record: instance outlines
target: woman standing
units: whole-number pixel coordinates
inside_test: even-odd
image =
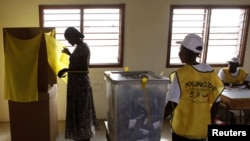
[[[94,136],[95,130],[99,130],[99,125],[96,116],[93,98],[91,85],[88,73],[90,55],[90,51],[88,45],[81,40],[85,37],[78,30],[73,27],[68,27],[64,34],[65,38],[72,46],[76,45],[75,49],[71,54],[67,48],[63,48],[62,52],[67,54],[70,56],[69,61],[69,68],[65,68],[59,71],[58,74],[59,78],[64,77],[66,72],[68,73],[67,94],[67,101],[66,118],[65,139],[72,139],[75,141],[90,141],[90,138]]]

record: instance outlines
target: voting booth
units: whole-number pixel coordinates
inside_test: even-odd
[[[5,97],[8,101],[9,106],[10,128],[12,141],[55,141],[58,135],[58,126],[57,103],[57,80],[55,72],[52,69],[48,62],[48,56],[46,47],[47,47],[44,34],[50,34],[54,36],[51,31],[55,31],[54,28],[25,27],[23,28],[3,28],[5,63]],[[35,59],[29,59],[33,57]],[[32,50],[32,52],[28,51]]]

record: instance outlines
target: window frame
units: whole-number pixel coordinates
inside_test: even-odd
[[[120,14],[120,32],[118,52],[118,62],[116,63],[108,63],[94,64],[90,64],[89,67],[92,68],[110,68],[123,67],[124,61],[124,44],[125,26],[125,4],[106,4],[94,5],[85,4],[81,5],[39,5],[39,26],[41,27],[45,26],[42,24],[44,23],[43,10],[46,9],[79,9],[82,11],[85,8],[119,8],[121,13]],[[83,32],[83,22],[82,18],[83,14],[81,11],[80,31],[82,34]],[[91,49],[91,46],[90,47]]]
[[[245,19],[246,23],[244,26],[245,26],[245,30],[242,36],[242,46],[241,44],[238,54],[239,52],[239,56],[237,56],[240,60],[240,65],[241,67],[244,63],[244,59],[247,41],[248,32],[250,21],[249,22],[250,17],[249,12],[250,14],[250,5],[208,5],[171,5],[170,7],[169,26],[168,38],[167,49],[166,68],[176,68],[181,67],[185,64],[170,64],[171,47],[172,37],[172,32],[173,14],[173,10],[176,8],[197,9],[201,8],[208,9],[206,8],[213,9],[227,9],[240,8],[247,9],[246,15],[247,15]],[[206,63],[207,54],[208,44],[208,38],[205,38],[204,43],[204,50],[202,54],[201,55],[201,59],[200,57],[202,63]],[[213,67],[226,67],[227,65],[226,60],[225,63],[213,64],[207,63]],[[210,25],[207,25],[209,26],[205,28],[210,28]],[[209,32],[208,35],[209,37]]]

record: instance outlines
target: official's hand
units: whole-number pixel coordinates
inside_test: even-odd
[[[57,73],[59,74],[57,74],[59,78],[65,77],[66,76],[65,73],[69,70],[65,68],[63,69],[62,69]]]

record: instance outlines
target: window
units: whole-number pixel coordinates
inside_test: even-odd
[[[84,41],[89,45],[91,53],[90,63],[90,67],[123,67],[124,30],[124,20],[125,4],[120,4],[116,5],[72,5],[68,6],[62,5],[57,6],[53,5],[39,5],[40,25],[42,27],[55,27],[56,31],[56,39],[64,44],[72,51],[75,49],[65,40],[64,36],[64,32],[66,28],[72,26],[78,29],[85,36]]]
[[[170,9],[170,19],[168,51],[167,67],[179,67],[183,65],[180,60],[178,54],[180,46],[177,42],[183,40],[186,35],[190,33],[194,33],[201,36],[204,41],[204,48],[200,58],[196,61],[209,64],[213,66],[225,66],[228,59],[234,56],[238,56],[241,61],[241,65],[244,57],[244,53],[246,45],[246,37],[248,32],[249,18],[249,7],[245,6],[182,6],[178,6],[172,5]]]

